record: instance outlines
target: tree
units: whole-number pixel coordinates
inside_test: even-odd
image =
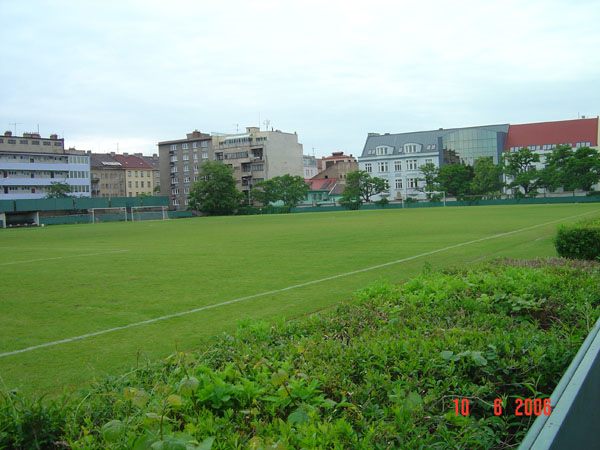
[[[516,151],[505,154],[503,159],[504,165],[503,169],[504,173],[512,178],[509,187],[523,190],[523,194],[527,196],[532,196],[536,194],[538,186],[540,186],[540,182],[539,178],[540,174],[536,167],[532,164],[540,160],[539,155],[525,147]]]
[[[460,197],[467,195],[470,191],[471,182],[473,178],[473,168],[470,166],[462,164],[449,164],[441,166],[437,178],[437,182],[441,190],[446,192],[448,196]]]
[[[499,195],[501,192],[504,185],[502,178],[502,167],[494,163],[492,157],[482,157],[475,160],[473,171],[473,177],[470,188],[471,193],[477,195]]]
[[[420,178],[419,181],[425,181],[424,191],[429,192],[426,197],[431,198],[431,192],[437,190],[437,185],[436,180],[439,174],[438,168],[432,163],[426,163],[419,168],[424,178]]]
[[[592,190],[592,186],[600,181],[600,155],[597,150],[587,147],[581,147],[576,149],[571,160],[567,162],[567,171],[568,181],[564,188],[570,190],[580,189],[586,191]]]
[[[344,206],[351,209],[358,209],[363,201],[368,203],[372,196],[379,194],[389,189],[389,185],[387,180],[377,177],[371,176],[368,172],[359,170],[348,173],[346,177],[346,186],[340,202]]]
[[[551,192],[555,191],[558,187],[565,186],[569,184],[567,169],[568,162],[573,158],[573,151],[570,145],[566,144],[560,145],[553,149],[551,153],[546,156],[546,164],[545,168],[539,171],[539,185],[543,187]]]
[[[305,198],[308,192],[308,186],[302,177],[285,174],[285,175],[276,177],[257,183],[256,187],[252,190],[252,197],[264,205],[281,200],[287,208],[292,208],[298,205],[301,200]]]
[[[189,203],[190,207],[211,215],[225,215],[232,214],[240,205],[243,194],[236,189],[236,182],[233,176],[233,171],[229,166],[217,161],[210,161],[203,164],[199,176],[199,181],[195,182],[189,194]]]
[[[67,183],[57,182],[52,182],[50,186],[48,187],[47,191],[46,198],[61,198],[68,197],[71,192],[71,188]]]

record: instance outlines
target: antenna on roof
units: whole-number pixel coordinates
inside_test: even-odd
[[[269,127],[269,126],[271,122],[269,119],[266,119],[263,123],[265,126],[266,131],[268,131]]]
[[[14,123],[9,123],[9,125],[13,125],[14,127],[14,131],[16,137],[17,134],[17,125],[19,125],[23,123],[12,122]]]

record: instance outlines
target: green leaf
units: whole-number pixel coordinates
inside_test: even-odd
[[[471,358],[475,364],[479,366],[483,366],[487,365],[487,361],[485,357],[483,357],[481,352],[475,351],[476,352],[471,352]]]
[[[295,425],[302,424],[309,422],[309,417],[308,412],[307,412],[305,407],[301,406],[300,406],[293,412],[288,416],[288,421],[291,425]]]
[[[103,437],[106,442],[115,442],[121,439],[124,434],[126,429],[125,425],[119,420],[112,420],[102,426],[101,433]]]

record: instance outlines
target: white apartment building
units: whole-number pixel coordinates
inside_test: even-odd
[[[6,131],[0,138],[0,200],[33,199],[44,198],[51,184],[57,182],[69,184],[73,196],[84,197],[91,197],[90,174],[90,159],[85,151],[64,148],[64,139],[60,139],[54,133],[47,138],[43,138],[37,133],[25,133],[21,136],[13,136],[11,131]]]

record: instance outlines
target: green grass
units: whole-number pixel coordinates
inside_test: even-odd
[[[114,327],[336,275],[551,221],[574,222],[582,213],[592,217],[600,213],[598,204],[506,206],[322,213],[267,216],[222,217],[155,222],[60,226],[0,232],[1,299],[0,304],[0,353]],[[503,256],[530,258],[555,255],[552,241],[558,222],[496,238],[458,247],[401,263],[155,323],[21,354],[0,358],[0,375],[6,387],[38,392],[54,392],[81,386],[108,373],[116,374],[144,360],[163,357],[177,350],[202,349],[210,336],[232,330],[240,319],[292,318],[329,307],[378,278],[396,283],[420,272],[425,265],[441,269]],[[81,255],[115,251],[128,251],[77,257]]]

